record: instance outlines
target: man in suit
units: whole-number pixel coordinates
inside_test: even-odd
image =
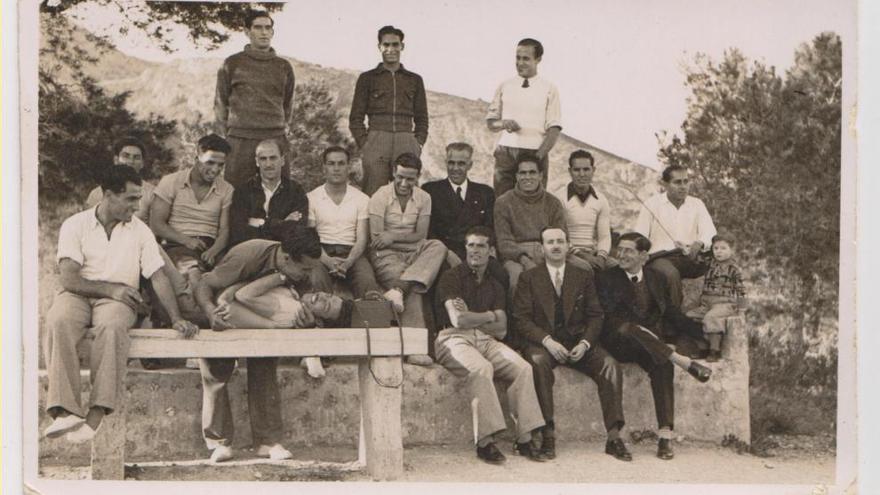
[[[671,444],[673,434],[674,408],[673,365],[679,366],[701,382],[707,382],[712,374],[710,369],[676,352],[658,338],[661,325],[674,325],[690,334],[701,334],[701,324],[686,317],[673,301],[671,290],[663,275],[646,265],[651,243],[645,236],[632,231],[621,236],[617,249],[619,265],[600,272],[597,277],[599,296],[605,314],[600,343],[619,362],[635,362],[649,374],[659,430],[658,457],[665,460],[672,459],[674,455]]]
[[[492,188],[487,185],[471,181],[467,175],[472,167],[473,146],[463,142],[452,142],[446,148],[447,178],[423,184],[422,189],[431,196],[433,206],[428,238],[441,240],[449,251],[446,259],[454,266],[466,259],[465,235],[472,227],[481,226],[494,229],[493,215],[495,198]],[[500,262],[494,258],[489,258],[488,273],[500,282],[506,290],[508,284],[508,276]]]
[[[603,313],[596,293],[593,273],[565,262],[569,248],[567,234],[562,228],[547,227],[541,233],[544,262],[521,274],[515,293],[513,314],[515,331],[525,340],[524,358],[532,365],[538,399],[545,422],[541,453],[551,459],[555,457],[555,434],[553,392],[554,377],[553,368],[559,365],[569,366],[589,376],[596,382],[605,425],[608,435],[605,452],[619,459],[630,460],[630,455],[620,437],[620,430],[624,423],[622,404],[622,375],[618,364],[600,345],[599,339],[603,320]]]

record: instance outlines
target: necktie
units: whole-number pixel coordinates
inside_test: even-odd
[[[461,201],[464,201],[464,199],[462,195],[462,190],[461,186],[458,186],[456,189],[456,194]]]
[[[557,269],[556,272],[554,283],[555,288],[557,296],[561,296],[562,286],[563,282],[561,269]]]
[[[632,282],[635,284],[637,284],[639,281],[638,276],[635,276],[635,275],[631,277]]]
[[[526,77],[526,80],[525,78],[521,87],[524,88],[530,88],[529,81]]]

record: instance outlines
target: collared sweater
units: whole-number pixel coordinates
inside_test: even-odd
[[[219,131],[228,136],[251,138],[264,138],[283,134],[292,117],[295,80],[293,69],[288,61],[276,55],[273,49],[266,51],[254,50],[247,44],[244,50],[227,58],[218,71],[214,109]]]
[[[524,242],[541,242],[541,230],[549,226],[565,229],[564,207],[556,197],[542,189],[530,195],[521,192],[518,188],[514,188],[497,199],[494,210],[494,223],[499,254],[503,260],[517,261],[521,254],[528,254],[527,250],[522,249],[518,244]]]

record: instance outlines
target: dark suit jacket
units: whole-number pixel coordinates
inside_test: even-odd
[[[603,334],[619,330],[626,323],[639,323],[639,319],[634,310],[635,304],[635,289],[630,277],[622,268],[616,266],[599,272],[597,280],[599,299],[605,314],[603,329]],[[693,336],[702,336],[702,325],[683,314],[680,307],[672,303],[669,288],[662,275],[649,267],[644,267],[643,271],[645,283],[659,309],[660,314],[658,320],[645,327],[659,335],[665,331],[674,330],[682,331]]]
[[[439,240],[464,260],[464,238],[468,229],[474,226],[481,225],[493,229],[493,214],[495,198],[493,189],[485,184],[477,183],[469,180],[465,200],[462,204],[448,179],[425,183],[421,188],[431,196],[432,202],[432,208],[429,232],[429,238]]]
[[[287,224],[299,223],[307,226],[309,209],[308,199],[304,190],[298,183],[290,179],[282,178],[278,189],[271,198],[268,207],[268,212],[264,209],[265,193],[262,187],[259,175],[255,175],[243,185],[234,190],[230,212],[230,247],[242,242],[253,239],[281,240],[281,229]],[[260,227],[253,227],[247,224],[250,217],[261,218],[266,222]],[[286,217],[294,211],[300,212],[302,216],[299,221],[284,221]]]
[[[558,333],[555,328],[555,291],[546,265],[542,264],[522,273],[518,281],[513,304],[514,329],[518,337],[529,343],[540,346],[543,339],[548,335],[569,349],[585,338],[592,346],[596,346],[602,329],[603,313],[596,291],[592,273],[567,263],[564,274],[562,296],[565,321],[563,329]]]

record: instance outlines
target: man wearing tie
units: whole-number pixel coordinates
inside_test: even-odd
[[[541,62],[544,51],[542,44],[536,40],[527,37],[519,42],[516,51],[516,67],[518,76],[502,83],[496,91],[486,117],[487,125],[491,132],[502,132],[494,154],[495,163],[494,189],[497,198],[514,187],[517,157],[525,151],[537,156],[544,174],[542,183],[547,184],[548,156],[562,130],[559,94],[555,86],[537,75],[537,66]]]

